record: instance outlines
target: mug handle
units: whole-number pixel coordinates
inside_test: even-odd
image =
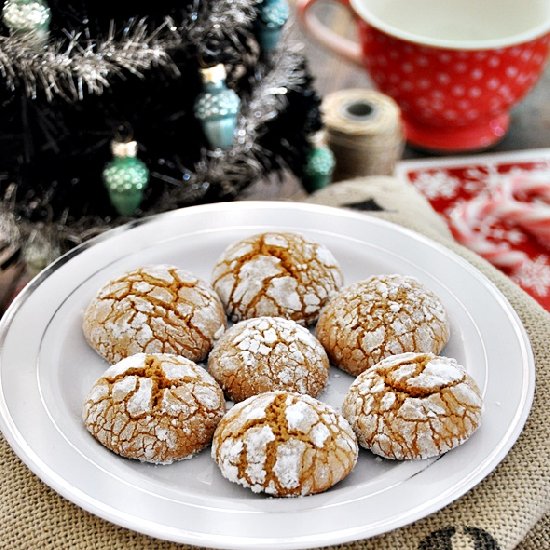
[[[309,34],[322,45],[334,53],[342,57],[348,61],[357,65],[362,66],[362,58],[360,45],[355,41],[344,38],[322,24],[308,9],[318,0],[298,0],[297,5],[297,11],[298,19]],[[348,0],[339,0],[345,7],[352,11]]]

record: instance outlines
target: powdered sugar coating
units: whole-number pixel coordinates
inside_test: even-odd
[[[459,364],[453,359],[428,353],[404,353],[385,359],[362,374],[355,380],[345,397],[343,405],[343,414],[356,432],[360,445],[385,458],[400,459],[417,459],[438,456],[463,443],[473,434],[480,424],[482,402],[480,390],[475,382]]]
[[[212,447],[212,456],[217,463],[223,476],[229,480],[249,488],[255,492],[263,492],[276,496],[294,496],[315,494],[326,490],[345,478],[356,464],[358,453],[356,438],[347,421],[331,407],[307,395],[284,392],[269,392],[252,397],[233,407],[221,421],[214,435]]]
[[[329,362],[327,355],[322,346],[307,329],[293,321],[281,318],[262,317],[243,321],[228,329],[217,343],[208,358],[208,371],[218,382],[229,398],[237,403],[253,395],[268,391],[283,390],[309,394],[315,397],[323,390],[328,380]]]
[[[225,410],[225,403],[221,389],[212,377],[201,367],[184,357],[167,354],[139,354],[111,367],[96,381],[85,402],[82,415],[86,428],[102,444],[121,456],[154,463],[167,463],[192,456],[210,443],[215,429]]]
[[[186,357],[194,361],[201,361],[206,357],[214,342],[225,330],[226,318],[219,298],[210,286],[189,272],[168,265],[157,265],[136,269],[106,284],[91,302],[84,313],[83,332],[89,344],[102,356],[111,363],[115,363],[126,357],[142,352],[151,353],[172,353]]]
[[[450,327],[444,307],[438,297],[413,277],[394,274],[373,276],[363,281],[352,284],[343,290],[327,304],[320,316],[316,329],[317,336],[327,352],[332,364],[355,376],[359,374],[386,357],[406,352],[429,352],[437,354],[445,347],[450,335]]]
[[[320,310],[332,295],[341,287],[343,279],[342,272],[336,260],[325,246],[308,240],[298,234],[282,232],[269,232],[252,236],[229,246],[223,253],[213,270],[213,285],[220,297],[228,315],[235,322],[245,319],[264,316],[282,317],[291,319],[301,324],[310,324],[316,321]]]

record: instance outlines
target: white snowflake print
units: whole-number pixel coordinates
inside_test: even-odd
[[[454,176],[449,175],[446,171],[433,171],[431,172],[422,172],[412,183],[427,199],[431,200],[441,198],[450,199],[454,197],[460,184],[460,179]]]
[[[478,167],[473,167],[466,170],[465,174],[468,179],[463,184],[464,189],[472,193],[499,188],[512,176],[522,175],[531,176],[539,174],[548,174],[549,167],[549,163],[537,163],[533,166],[529,168],[523,168],[519,166],[512,167],[508,172],[503,174],[499,172],[499,163],[492,163],[488,163]]]
[[[464,206],[468,201],[464,199],[457,199],[456,201],[452,203],[442,212],[443,216],[447,219],[447,221],[452,218],[454,210],[457,209],[463,208]]]
[[[550,295],[550,265],[547,261],[546,257],[541,255],[534,259],[530,259],[525,261],[512,277],[514,281],[525,288],[531,288],[539,297],[545,297]]]
[[[512,244],[519,244],[525,240],[525,236],[523,232],[517,229],[507,229],[496,227],[498,228],[490,228],[485,234],[491,237],[496,240],[502,240],[510,242]]]

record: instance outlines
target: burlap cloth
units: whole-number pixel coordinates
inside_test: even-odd
[[[442,510],[412,525],[373,539],[340,545],[332,548],[356,550],[362,549],[469,550],[492,550],[518,547],[524,550],[550,548],[550,524],[548,516],[550,496],[550,315],[506,277],[480,258],[452,241],[445,228],[421,197],[407,187],[390,178],[371,178],[336,185],[312,198],[314,202],[337,205],[344,204],[416,230],[445,245],[468,260],[498,286],[518,313],[530,337],[536,361],[537,385],[533,409],[521,436],[507,457],[490,476],[460,499]],[[156,540],[113,525],[86,512],[62,498],[46,486],[25,467],[2,439],[0,443],[0,549],[163,549],[189,547]]]

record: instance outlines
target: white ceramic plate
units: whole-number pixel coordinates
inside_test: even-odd
[[[42,480],[72,502],[112,522],[163,539],[221,548],[252,549],[314,547],[369,537],[412,522],[443,507],[477,484],[502,460],[519,435],[529,412],[534,390],[534,365],[529,343],[518,317],[498,290],[466,261],[422,236],[374,218],[328,207],[285,203],[235,203],[193,207],[156,217],[112,233],[70,253],[45,270],[18,298],[0,324],[0,407],[2,431],[15,451]],[[99,287],[124,271],[148,263],[173,263],[209,280],[211,267],[227,244],[251,234],[269,229],[297,231],[328,246],[342,265],[347,284],[376,273],[398,273],[414,275],[440,296],[451,318],[452,337],[444,352],[466,366],[482,388],[485,401],[481,427],[466,444],[435,460],[401,462],[385,461],[362,450],[355,471],[345,480],[324,494],[294,499],[272,499],[224,481],[206,450],[195,458],[166,466],[154,466],[120,458],[102,447],[86,431],[81,422],[81,407],[87,391],[107,366],[86,344],[81,332],[81,317],[84,309]],[[338,408],[352,379],[333,367],[329,386],[320,398]]]

